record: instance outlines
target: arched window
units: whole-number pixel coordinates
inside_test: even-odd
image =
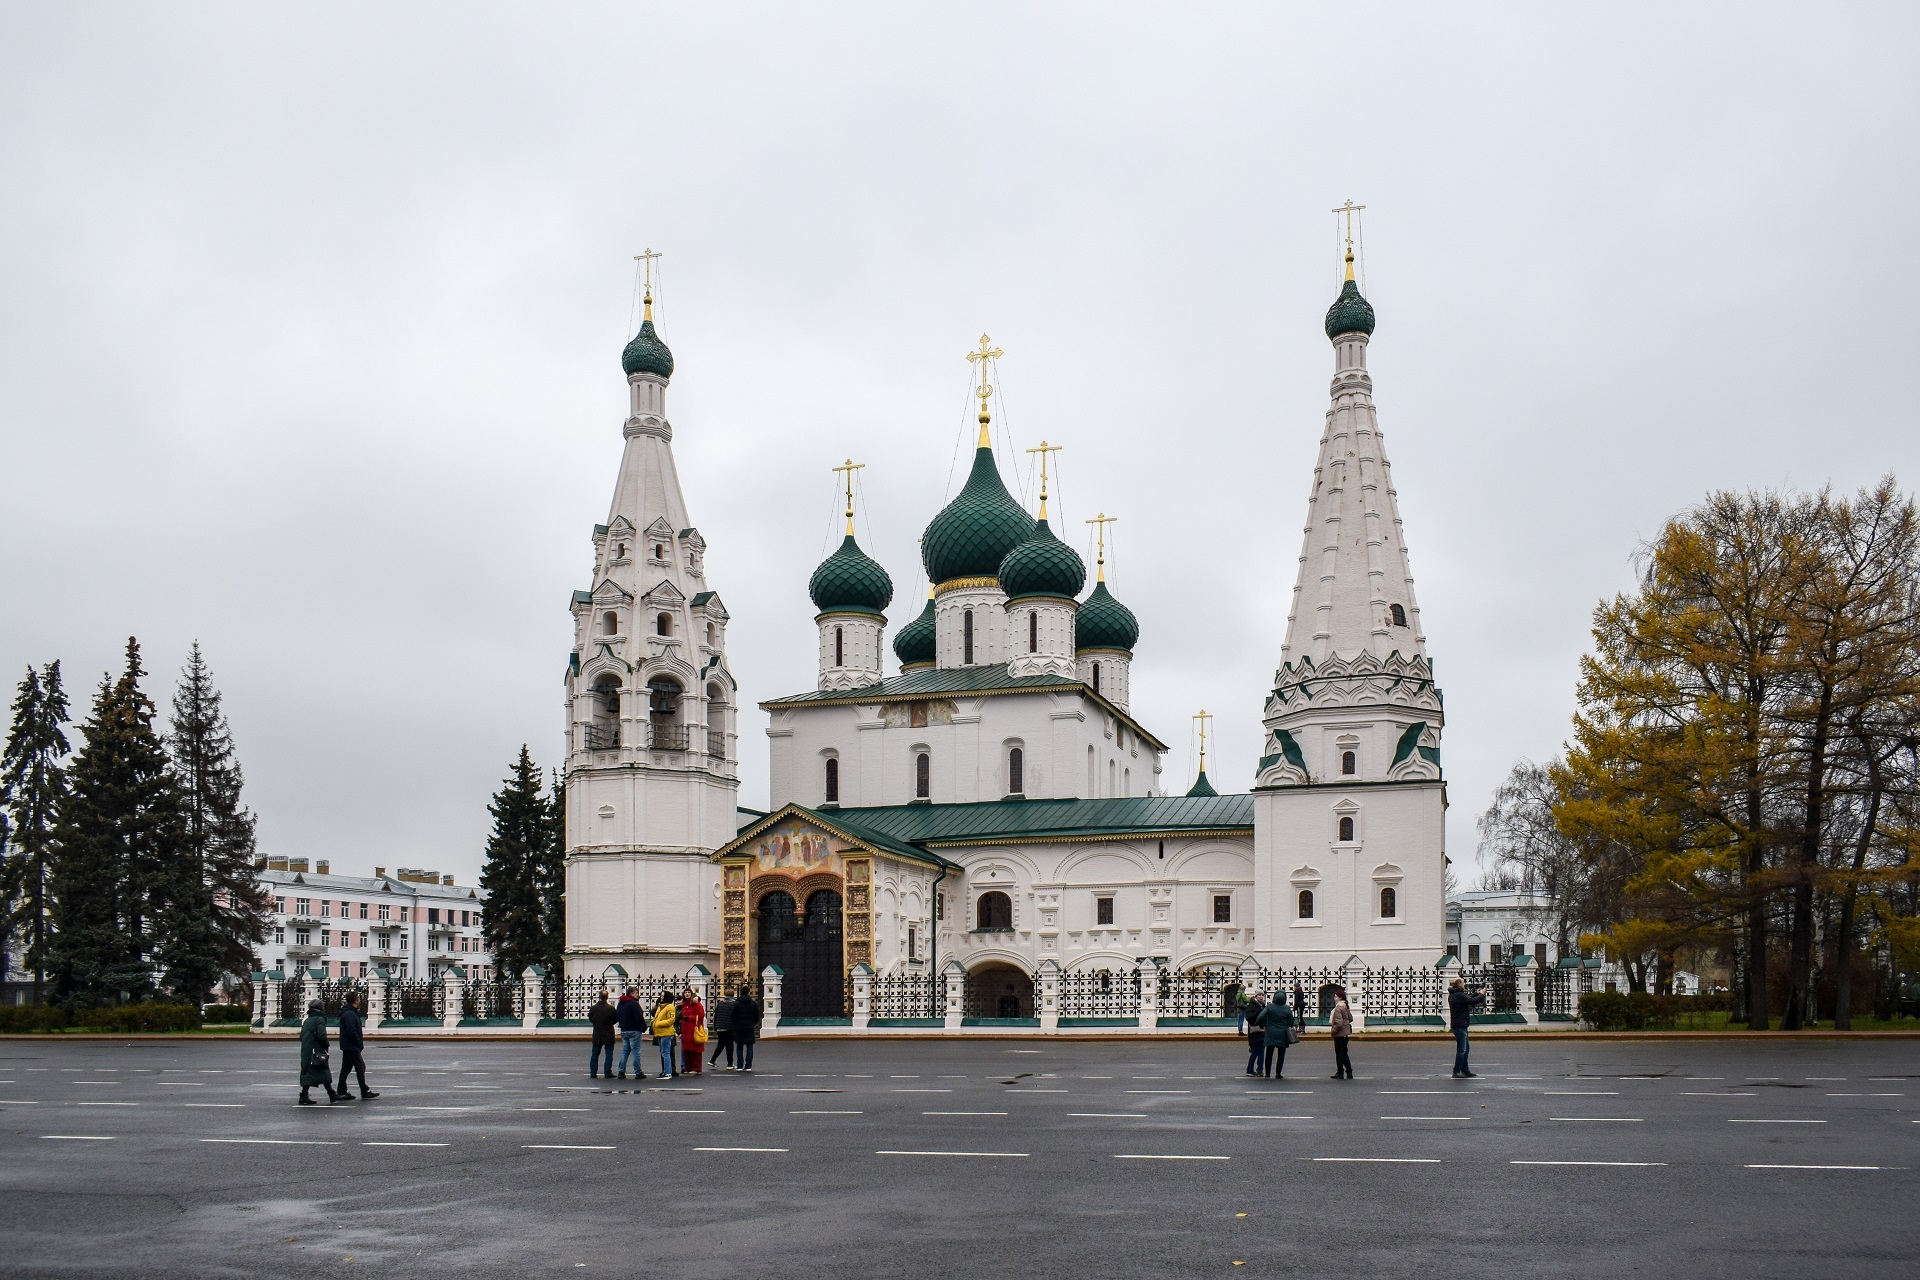
[[[963,665],[971,665],[974,661],[974,615],[971,609],[963,611]]]
[[[1009,794],[1024,794],[1024,753],[1020,747],[1014,747],[1009,750],[1007,768]]]
[[[592,719],[587,729],[587,745],[594,749],[611,749],[619,746],[619,724],[621,689],[619,677],[611,673],[606,673],[597,678],[593,686]]]
[[[1097,778],[1095,748],[1089,744],[1086,753],[1086,781],[1087,797],[1092,799],[1095,795]]]
[[[930,755],[922,751],[915,756],[915,798],[926,799],[930,798]]]
[[[1297,896],[1297,917],[1301,920],[1310,920],[1314,918],[1314,892],[1310,889],[1301,889]]]
[[[619,631],[619,616],[617,611],[610,610],[603,613],[602,624],[602,633],[606,635],[617,635]]]
[[[1393,625],[1399,627],[1407,627],[1407,620],[1405,611],[1402,605],[1394,602],[1391,607],[1391,617]]]
[[[1343,751],[1341,759],[1341,771],[1343,775],[1353,775],[1356,771],[1356,753],[1352,751]]]
[[[1343,842],[1351,842],[1354,838],[1354,819],[1350,816],[1341,816],[1338,821],[1338,839]]]
[[[976,929],[981,931],[992,930],[1008,930],[1012,929],[1011,916],[1011,900],[1005,892],[990,891],[981,895],[977,903],[976,914],[977,918]]]
[[[680,685],[669,677],[657,676],[648,681],[648,709],[652,735],[652,744],[656,749],[685,750],[687,732],[679,718],[682,690]]]
[[[844,666],[844,636],[842,627],[836,626],[834,630],[834,666]]]
[[[1036,610],[1029,613],[1029,653],[1036,653],[1038,646],[1038,614]]]
[[[711,684],[706,688],[708,730],[707,751],[711,758],[723,761],[726,757],[726,743],[725,724],[726,708],[724,690],[717,684]]]
[[[660,612],[656,618],[656,633],[660,636],[672,636],[672,629],[673,619],[671,614],[667,612]]]
[[[824,800],[828,803],[839,803],[839,762],[837,758],[830,757],[825,762]]]
[[[653,558],[656,560],[665,560],[664,545],[656,542],[653,546]]]
[[[1393,887],[1387,886],[1380,889],[1380,918],[1385,919],[1395,918],[1397,909],[1396,892]]]
[[[708,622],[705,627],[706,642],[708,646],[714,645],[716,636],[716,629],[714,623]]]
[[[1101,693],[1101,664],[1097,661],[1092,664],[1093,686],[1094,692],[1097,694]]]

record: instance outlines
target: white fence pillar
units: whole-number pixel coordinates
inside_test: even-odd
[[[532,1030],[539,1026],[545,1004],[546,972],[543,966],[536,964],[527,967],[521,975],[523,1004],[522,1019],[523,1029]]]
[[[957,960],[950,960],[943,971],[944,983],[944,1025],[946,1030],[960,1030],[964,1018],[966,971]]]
[[[388,979],[384,968],[375,968],[367,981],[365,1020],[367,1031],[376,1030],[386,1019]]]
[[[1516,981],[1516,1009],[1528,1025],[1539,1023],[1538,996],[1538,974],[1534,956],[1522,955],[1515,961]]]
[[[856,1030],[865,1030],[870,1026],[872,1005],[873,969],[865,961],[856,964],[851,972],[852,995],[851,1025]]]
[[[303,1020],[311,1003],[322,1000],[321,972],[316,969],[309,968],[303,971],[301,982],[301,1007],[299,1012]]]
[[[776,964],[769,964],[761,972],[764,1009],[762,1026],[764,1031],[774,1031],[779,1027],[782,1005],[782,987],[784,970]]]
[[[455,1029],[461,1020],[464,991],[464,974],[458,965],[451,965],[443,973],[443,1028]]]
[[[1141,1030],[1157,1029],[1159,998],[1159,969],[1150,958],[1142,957],[1136,963],[1136,974],[1140,1001],[1139,1006],[1138,1025]]]
[[[1342,970],[1340,981],[1346,992],[1353,1023],[1353,1030],[1357,1032],[1365,1029],[1367,1016],[1365,992],[1367,969],[1357,956],[1351,956]]]
[[[701,1004],[710,1010],[714,1002],[713,994],[715,987],[715,981],[711,972],[702,964],[696,963],[687,971],[686,982],[694,991]]]
[[[284,973],[278,970],[263,973],[255,984],[255,1023],[263,1030],[269,1027],[279,1018],[284,980]]]
[[[1039,982],[1037,988],[1037,1013],[1043,1033],[1057,1031],[1059,1023],[1059,1003],[1060,967],[1057,961],[1050,957],[1041,962],[1039,969]]]

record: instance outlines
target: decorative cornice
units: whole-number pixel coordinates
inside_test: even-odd
[[[950,579],[939,584],[933,589],[936,597],[952,591],[968,589],[991,588],[998,589],[1000,585],[998,578],[993,576],[969,576]]]
[[[671,425],[663,419],[650,415],[646,416],[630,418],[624,423],[623,436],[628,439],[643,435],[654,436],[669,442],[673,439]]]

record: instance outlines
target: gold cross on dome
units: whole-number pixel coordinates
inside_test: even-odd
[[[1040,455],[1040,471],[1039,518],[1045,520],[1047,515],[1046,506],[1048,497],[1047,484],[1047,458],[1050,453],[1061,451],[1064,447],[1050,444],[1043,439],[1037,447],[1026,449],[1027,453]]]
[[[1110,517],[1101,512],[1095,518],[1087,519],[1086,523],[1096,526],[1098,545],[1097,563],[1098,569],[1097,581],[1104,582],[1104,535],[1106,526],[1117,521],[1118,517]]]
[[[1345,238],[1347,246],[1350,253],[1354,242],[1353,227],[1355,214],[1364,210],[1366,206],[1354,204],[1349,197],[1340,207],[1331,210],[1336,214],[1344,216],[1345,224]]]
[[[635,255],[634,261],[643,263],[644,277],[643,304],[643,320],[652,321],[651,272],[652,262],[664,256],[648,247],[641,255]]]
[[[990,417],[987,403],[994,389],[988,382],[988,362],[997,359],[1003,354],[1000,349],[992,347],[988,336],[984,332],[980,338],[980,350],[966,354],[970,363],[977,362],[980,368],[980,385],[974,393],[980,400],[979,419],[981,429],[978,447],[990,447],[988,428]]]
[[[847,534],[851,536],[854,532],[853,517],[853,502],[852,487],[855,470],[864,469],[865,464],[856,464],[849,458],[842,464],[830,469],[836,473],[844,473],[846,504]]]
[[[1199,738],[1199,770],[1204,774],[1206,765],[1206,740],[1208,723],[1215,717],[1203,709],[1191,717],[1197,722]]]

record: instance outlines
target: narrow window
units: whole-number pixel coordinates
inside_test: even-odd
[[[1102,689],[1101,668],[1100,663],[1096,661],[1092,664],[1093,684],[1094,693],[1100,694]]]
[[[1029,653],[1037,653],[1038,643],[1038,617],[1037,610],[1029,612]]]
[[[1384,919],[1396,918],[1396,893],[1394,888],[1389,886],[1381,888],[1380,895],[1380,916]],[[1497,946],[1495,952],[1495,962],[1499,959]]]
[[[915,797],[921,799],[930,798],[930,756],[923,752],[916,755],[915,766]]]
[[[610,635],[618,635],[619,627],[618,612],[610,610],[604,613],[602,621],[603,634]]]
[[[665,560],[663,544],[653,544],[653,558],[657,560]]]
[[[706,641],[707,645],[711,646],[715,644],[716,631],[715,626],[712,622],[708,622],[705,627]]]
[[[1232,899],[1230,895],[1213,895],[1213,922],[1218,923],[1230,923],[1232,919]]]
[[[1490,949],[1490,964],[1499,965],[1504,962],[1504,949],[1502,944],[1491,944]],[[1386,903],[1383,896],[1383,908]]]
[[[1114,922],[1114,900],[1112,896],[1101,896],[1096,898],[1096,924],[1111,926]]]
[[[672,614],[664,612],[657,614],[656,625],[656,631],[659,636],[670,636],[672,632]]]
[[[323,900],[320,900],[319,912],[321,917],[326,918],[332,916],[332,904],[331,900]]]
[[[1338,828],[1338,839],[1343,842],[1351,842],[1354,838],[1354,822],[1352,816],[1343,816],[1339,819]]]
[[[844,665],[844,639],[843,628],[836,626],[834,634],[834,647],[835,651],[834,662],[835,667]]]
[[[1089,744],[1087,748],[1086,779],[1087,798],[1094,798],[1097,778],[1096,769],[1095,748]]]
[[[1467,948],[1467,964],[1470,966],[1477,966],[1480,962],[1480,946],[1477,944],[1469,944]]]
[[[1356,753],[1352,751],[1344,751],[1341,757],[1341,771],[1343,775],[1352,775],[1356,773]]]
[[[829,758],[825,763],[825,801],[829,803],[837,803],[839,799],[839,763],[837,758]]]
[[[1534,950],[1536,965],[1541,968],[1546,968],[1548,957],[1547,943],[1535,943]]]
[[[1297,917],[1301,920],[1310,920],[1314,918],[1314,895],[1312,890],[1308,889],[1299,890],[1297,901]]]
[[[963,665],[971,665],[974,661],[974,612],[966,609],[963,613]]]
[[[1407,627],[1407,620],[1405,611],[1402,605],[1395,602],[1391,607],[1392,625],[1399,627]]]
[[[906,959],[910,962],[917,961],[917,925],[909,924],[907,928],[906,939]]]
[[[1024,757],[1022,748],[1014,747],[1008,751],[1008,794],[1022,794],[1024,790]]]

